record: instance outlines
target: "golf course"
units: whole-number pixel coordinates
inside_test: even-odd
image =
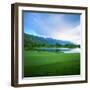
[[[79,75],[80,73],[80,53],[71,53],[55,52],[41,51],[25,50],[24,51],[24,77],[32,77],[47,76],[57,76],[72,75]]]

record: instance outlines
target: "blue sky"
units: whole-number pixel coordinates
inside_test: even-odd
[[[34,12],[28,11],[30,12],[24,11],[23,10],[24,22],[24,32],[30,34],[43,37],[47,38],[47,37],[60,40],[67,40],[77,44],[80,44],[81,42],[81,34],[80,36],[81,31],[80,18],[80,14],[65,14],[59,13],[61,14],[45,13]]]

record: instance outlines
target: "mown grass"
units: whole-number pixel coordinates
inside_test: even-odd
[[[37,51],[24,51],[24,77],[32,77],[47,76],[59,76],[57,75],[61,76],[62,74],[62,76],[67,75],[79,75],[80,73],[80,54],[78,53],[67,53],[53,52]]]

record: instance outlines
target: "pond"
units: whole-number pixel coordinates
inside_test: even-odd
[[[53,51],[57,52],[70,53],[80,53],[80,48],[38,48],[34,50],[41,51],[46,51],[53,52]]]

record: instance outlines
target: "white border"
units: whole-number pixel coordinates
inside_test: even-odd
[[[85,11],[83,10],[66,9],[59,9],[59,8],[57,9],[53,8],[49,8],[35,7],[25,7],[19,6],[18,9],[18,13],[19,19],[18,23],[19,21],[18,26],[18,36],[19,34],[18,38],[19,36],[18,43],[18,53],[19,51],[18,56],[18,67],[19,65],[18,70],[18,84],[29,84],[40,83],[55,82],[61,82],[65,81],[63,82],[72,81],[78,81],[85,80]],[[35,11],[33,10],[38,11],[46,11],[59,12],[74,13],[81,13],[81,21],[82,33],[81,37],[82,35],[82,40],[81,44],[82,42],[81,46],[82,44],[81,49],[81,62],[80,60],[81,66],[81,75],[76,75],[62,76],[45,77],[27,78],[22,79],[22,10],[31,10]]]

